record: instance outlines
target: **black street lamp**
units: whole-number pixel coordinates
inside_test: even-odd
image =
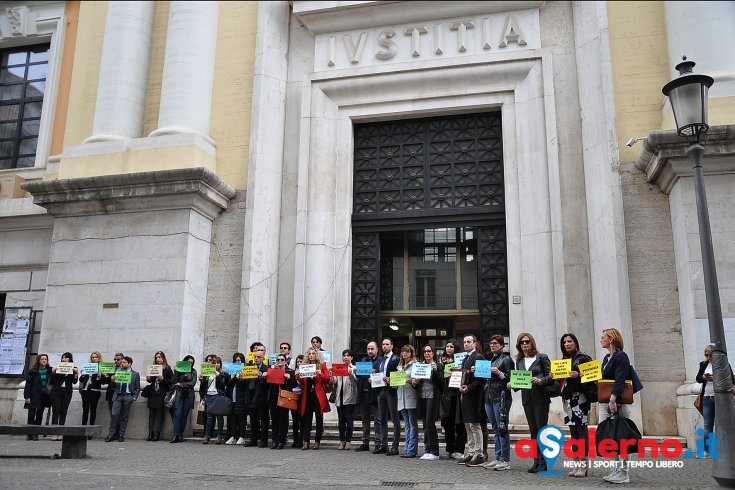
[[[699,230],[710,339],[713,351],[712,363],[714,380],[716,435],[720,442],[718,449],[720,457],[713,460],[712,476],[720,486],[735,487],[735,439],[735,409],[733,402],[732,385],[725,338],[716,268],[702,165],[704,149],[699,140],[709,129],[707,122],[707,106],[708,90],[714,83],[713,78],[705,75],[696,75],[692,72],[695,62],[684,60],[675,67],[679,72],[679,77],[667,83],[662,90],[670,101],[676,123],[679,136],[691,138],[692,142],[687,149],[687,154],[692,164]]]

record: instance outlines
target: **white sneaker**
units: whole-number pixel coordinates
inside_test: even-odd
[[[231,445],[235,444],[235,443],[237,439],[234,436],[230,438],[224,443],[227,445]]]
[[[492,469],[493,468],[501,462],[497,460],[493,460],[484,464],[483,466],[488,469]]]
[[[607,479],[608,483],[619,484],[624,484],[629,483],[629,475],[628,471],[623,470],[619,470],[617,474],[611,478]]]
[[[430,453],[426,453],[419,459],[424,460],[429,460],[431,455]]]
[[[429,453],[428,453],[421,457],[423,458],[420,459],[429,460],[438,460],[441,458],[437,455]]]
[[[614,468],[609,475],[608,475],[603,478],[604,480],[609,482],[611,478],[612,479],[615,478],[621,470],[618,468]]]
[[[509,462],[501,461],[495,465],[494,470],[497,471],[501,471],[510,470],[510,466]]]
[[[238,445],[244,445],[246,444],[246,440],[242,437],[240,437],[235,444]]]
[[[452,453],[450,457],[453,459],[455,459],[459,460],[464,458],[464,454],[462,453],[454,452],[456,453]]]

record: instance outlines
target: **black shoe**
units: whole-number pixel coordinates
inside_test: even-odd
[[[251,440],[247,446],[248,447],[254,447],[258,446],[258,444],[257,440]]]
[[[280,450],[284,449],[284,443],[279,443],[275,448],[275,449]]]
[[[109,436],[104,439],[105,442],[112,442],[116,440],[117,440],[117,438],[111,437]]]
[[[119,443],[120,442],[124,442],[124,437],[122,436],[118,438]]]
[[[356,450],[355,451],[363,452],[364,451],[369,451],[369,445],[367,444],[363,444],[354,449]]]
[[[372,452],[372,454],[379,454],[388,452],[386,447],[376,447]]]
[[[399,453],[397,448],[392,448],[386,452],[386,456],[389,456],[398,455]]]
[[[468,455],[466,456],[465,456],[461,459],[458,462],[459,465],[465,465],[470,461],[472,460],[472,456]]]
[[[476,455],[464,464],[469,467],[475,466],[479,466],[483,464],[484,464],[484,459],[483,455],[479,454],[481,455]]]
[[[534,462],[533,466],[526,471],[529,473],[536,473],[538,470],[540,462],[537,458]]]
[[[261,442],[258,444],[258,448],[266,448],[268,447],[267,442]]]
[[[404,454],[400,456],[402,457],[400,458],[415,458],[416,456],[417,455],[408,454]]]
[[[271,447],[271,449],[278,449],[278,445],[279,445],[278,443],[274,442]]]
[[[32,440],[35,441],[39,441],[38,435],[33,435],[32,438],[33,436]]]
[[[149,431],[148,437],[147,437],[146,441],[152,441],[154,437],[154,435],[153,431]]]
[[[160,432],[156,432],[152,440],[153,442],[161,440],[160,439]]]
[[[174,436],[174,438],[169,442],[172,443],[178,443],[182,442],[182,437],[180,436]]]
[[[293,442],[290,447],[296,449],[300,448],[302,445],[302,444],[297,442]]]

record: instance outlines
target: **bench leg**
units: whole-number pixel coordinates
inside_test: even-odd
[[[63,436],[61,456],[62,459],[77,459],[86,457],[87,443],[87,437],[85,436],[80,437],[70,436]]]

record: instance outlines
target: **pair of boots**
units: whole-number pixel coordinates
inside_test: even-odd
[[[576,464],[572,471],[568,472],[568,476],[577,477],[586,477],[588,472],[589,462],[587,459],[573,458]]]
[[[546,462],[543,456],[538,456],[534,461],[534,463],[532,467],[527,470],[528,473],[536,473],[542,471],[546,471],[548,470]]]
[[[149,431],[148,437],[147,437],[146,441],[159,441],[160,439],[160,432]]]

